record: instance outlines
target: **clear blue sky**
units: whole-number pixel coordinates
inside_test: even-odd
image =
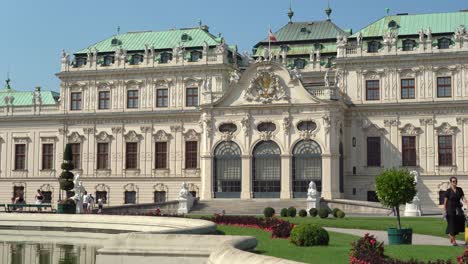
[[[229,44],[237,44],[240,51],[249,50],[257,42],[266,37],[269,23],[274,31],[289,21],[286,15],[290,0],[239,0],[235,1],[213,0],[135,0],[131,1],[111,0],[5,0],[0,2],[0,20],[0,78],[2,87],[9,69],[13,88],[19,90],[31,90],[38,85],[47,90],[59,91],[59,80],[53,75],[59,71],[60,63],[60,53],[62,49],[73,52],[115,34],[118,24],[121,28],[121,32],[147,30],[163,30],[175,28],[196,26],[199,19],[210,26],[210,31],[214,34],[221,32]],[[457,11],[461,9],[468,9],[468,0],[330,0],[333,21],[342,28],[351,28],[355,31],[380,18],[385,15],[385,8],[390,8],[390,13],[427,13]],[[292,0],[295,21],[325,20],[324,10],[327,4],[327,0]]]

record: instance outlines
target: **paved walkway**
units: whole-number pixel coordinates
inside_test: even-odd
[[[386,231],[370,230],[352,229],[326,227],[325,228],[327,231],[347,234],[354,235],[362,237],[367,233],[374,235],[378,241],[383,241],[385,245],[388,245],[388,236]],[[434,236],[427,235],[413,234],[412,241],[412,245],[428,245],[447,246],[451,246],[448,237],[446,238]],[[461,240],[457,240],[458,246],[464,246],[465,242]],[[462,234],[457,237],[460,238],[464,235]]]

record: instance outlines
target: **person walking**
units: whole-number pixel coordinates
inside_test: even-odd
[[[461,199],[464,203],[468,203],[464,195],[463,189],[457,186],[458,181],[456,177],[450,177],[450,186],[445,193],[444,200],[444,215],[447,221],[447,227],[446,232],[449,236],[450,242],[453,246],[457,246],[456,235],[465,231],[465,218],[462,206]]]
[[[88,213],[88,209],[89,197],[86,191],[85,191],[82,200],[83,198],[82,202],[83,200],[83,209],[84,213]]]
[[[43,202],[44,197],[40,189],[38,189],[36,194],[35,197],[35,204],[37,205],[41,205]],[[37,207],[38,211],[41,211],[42,210],[39,206],[38,209]]]

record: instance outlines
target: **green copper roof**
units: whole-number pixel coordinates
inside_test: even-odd
[[[145,50],[145,45],[154,46],[155,50],[164,49],[171,49],[182,44],[186,47],[202,47],[205,42],[212,46],[217,45],[221,42],[222,38],[216,37],[201,28],[192,28],[188,29],[179,29],[154,32],[156,31],[130,32],[110,37],[75,53],[76,54],[80,54],[87,53],[90,49],[94,50],[95,48],[100,52],[114,52],[118,46],[128,51],[137,50]],[[112,45],[112,40],[115,38],[119,39],[120,45]],[[186,41],[182,41],[182,37],[185,33],[188,37]]]
[[[431,28],[432,34],[445,33],[453,33],[460,25],[464,25],[468,26],[468,12],[459,11],[461,12],[439,13],[427,14],[405,15],[386,16],[355,33],[352,37],[356,37],[357,33],[361,32],[363,37],[376,37],[383,36],[386,32],[390,30],[389,24],[392,20],[396,22],[396,28],[399,36],[406,35],[417,35],[419,30]]]
[[[346,32],[329,20],[324,21],[302,22],[295,22],[289,23],[284,26],[274,34],[278,41],[279,42],[307,41],[327,40],[336,39],[337,35],[342,35],[349,36],[349,33]],[[256,47],[268,42],[268,37],[254,46]]]
[[[5,99],[6,96],[11,96],[14,98],[13,102],[13,106],[33,106],[33,93],[35,92],[29,91],[17,91],[12,89],[8,81],[4,89],[0,89],[0,107],[6,106]],[[56,98],[59,98],[59,93],[51,91],[40,91],[41,97],[42,105],[56,105],[57,103]]]

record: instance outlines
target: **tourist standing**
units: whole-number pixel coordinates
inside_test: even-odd
[[[44,197],[40,189],[38,189],[36,194],[35,197],[35,204],[37,205],[41,205],[43,202]],[[41,211],[42,210],[39,206],[38,209],[37,207],[38,211]]]
[[[95,199],[92,194],[89,194],[89,199],[88,208],[87,206],[88,213],[92,213],[93,208],[95,203]]]
[[[101,214],[103,209],[103,199],[101,198],[99,199],[98,200],[98,213]]]
[[[452,245],[457,246],[456,239],[456,235],[465,231],[465,218],[462,206],[461,199],[465,203],[467,203],[463,190],[457,186],[458,181],[456,177],[450,177],[450,186],[445,193],[444,202],[444,215],[447,221],[447,227],[446,232],[449,236],[450,242]]]
[[[88,211],[89,196],[88,195],[86,191],[85,190],[83,197],[82,196],[83,205],[83,209],[84,213],[87,213]]]

